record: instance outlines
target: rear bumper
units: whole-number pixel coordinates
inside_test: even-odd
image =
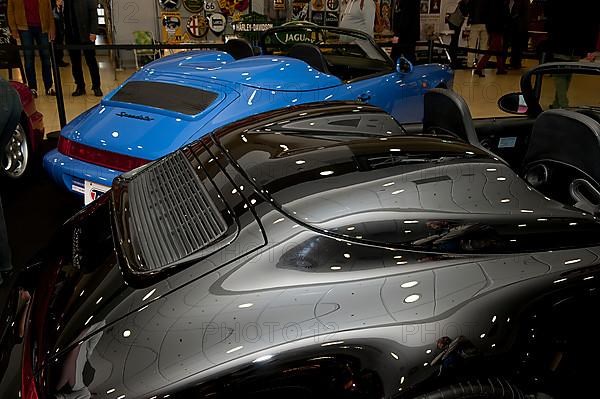
[[[57,184],[65,186],[70,191],[83,195],[84,191],[84,184],[85,180],[91,181],[95,183],[110,186],[114,178],[123,173],[123,172],[106,168],[75,159],[60,153],[56,148],[46,154],[43,159],[44,168]]]

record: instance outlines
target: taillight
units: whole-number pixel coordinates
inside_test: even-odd
[[[58,151],[63,154],[89,163],[120,171],[128,171],[136,168],[150,162],[149,160],[133,157],[95,148],[75,142],[60,136],[58,144]]]

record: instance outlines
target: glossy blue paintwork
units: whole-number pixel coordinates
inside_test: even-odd
[[[429,88],[440,86],[452,87],[453,72],[447,67],[438,64],[417,66],[409,73],[390,72],[345,83],[335,76],[319,72],[298,59],[273,56],[256,56],[235,61],[228,53],[217,51],[193,51],[164,58],[147,65],[125,81],[149,81],[176,84],[217,92],[218,97],[207,109],[196,115],[190,115],[134,104],[113,101],[112,97],[122,86],[107,95],[99,104],[73,120],[62,130],[61,135],[71,140],[91,147],[150,160],[156,159],[177,149],[224,125],[262,112],[305,103],[334,100],[361,100],[384,109],[401,122],[416,122],[422,120],[422,95]],[[78,184],[84,180],[107,185],[120,173],[65,156],[55,150],[44,156],[44,167],[58,183],[73,191],[74,180]],[[115,116],[124,111],[131,114],[150,116],[154,119],[149,121]]]

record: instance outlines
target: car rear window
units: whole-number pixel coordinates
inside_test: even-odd
[[[127,83],[118,91],[112,96],[111,100],[116,101],[147,106],[165,110],[172,111],[188,115],[195,115],[203,111],[211,105],[217,97],[217,93],[200,89],[167,83],[138,81],[132,81]]]

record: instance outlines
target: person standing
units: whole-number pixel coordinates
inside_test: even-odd
[[[32,47],[35,45],[39,46],[39,51],[42,67],[42,75],[44,83],[45,91],[47,95],[55,95],[50,60],[49,45],[49,41],[54,40],[55,30],[54,21],[49,0],[8,0],[8,6],[7,10],[8,24],[12,35],[16,40],[20,40],[22,45]],[[23,52],[25,60],[25,70],[29,88],[31,89],[35,98],[38,94],[35,60],[35,53],[33,48],[25,48]]]
[[[374,33],[375,11],[375,4],[373,0],[349,0],[344,11],[341,16],[340,27],[354,29],[364,32],[373,37]]]
[[[503,40],[508,18],[508,6],[504,0],[489,0],[488,5],[488,11],[485,17],[485,23],[489,39],[488,46],[488,50],[499,53],[496,55],[497,67],[496,75],[501,75],[506,74],[504,51]],[[475,74],[481,77],[485,77],[484,70],[491,56],[486,53],[478,62],[475,70]]]
[[[52,7],[55,26],[55,35],[54,44],[64,45],[64,30],[63,7],[63,0],[51,0],[51,5]],[[65,67],[70,64],[64,61],[64,50],[56,51],[55,53],[56,60],[56,64],[60,67]]]
[[[392,39],[392,46],[391,57],[395,62],[399,56],[403,56],[410,61],[414,63],[416,60],[416,43],[420,37],[420,0],[396,0],[394,8],[393,25],[394,35]]]
[[[451,66],[455,69],[460,66],[457,57],[457,51],[459,43],[462,26],[464,22],[465,18],[468,14],[469,10],[469,0],[460,0],[458,3],[454,12],[450,14],[447,20],[449,27],[453,32],[451,36],[450,46],[449,50],[451,62]]]
[[[64,0],[64,5],[65,35],[67,44],[80,45],[94,45],[98,31],[97,8],[97,4],[96,0]],[[72,67],[72,71],[76,86],[73,96],[80,96],[86,93],[81,57],[82,50],[69,50]],[[92,89],[95,96],[99,97],[103,95],[101,88],[99,69],[94,48],[82,51],[84,56],[89,70],[92,82]]]
[[[600,25],[600,2],[585,0],[547,0],[545,7],[546,27],[548,34],[546,49],[550,56],[550,60],[563,61],[574,61],[585,57],[587,53],[595,47]]]
[[[489,41],[488,32],[486,26],[486,17],[488,13],[489,0],[470,0],[468,9],[470,29],[468,43],[468,48],[472,49],[487,50]],[[478,58],[479,58],[476,53],[469,52],[467,58],[467,66],[471,67],[475,65]]]
[[[548,0],[545,7],[546,23],[546,28],[548,35],[545,51],[549,57],[544,61],[577,61],[587,56],[588,53],[596,47],[596,42],[599,36],[600,24],[598,18],[600,14],[600,2],[584,0]],[[570,73],[553,74],[555,89],[555,98],[549,108],[565,108],[569,106],[569,89],[572,77]]]
[[[522,56],[524,48],[527,46],[528,34],[529,10],[529,0],[508,0],[508,12],[509,14],[507,30],[504,40],[504,47],[505,53],[510,46],[511,52],[511,56],[510,65],[511,69],[518,69],[522,68]]]

